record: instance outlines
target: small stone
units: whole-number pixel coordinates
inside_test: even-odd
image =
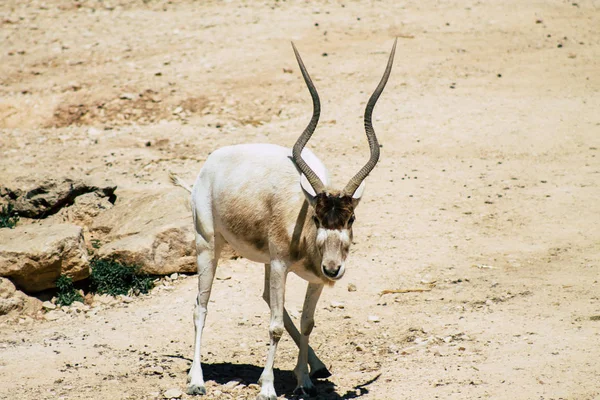
[[[489,299],[485,301],[485,303],[487,306],[491,306],[493,305],[493,301],[490,299]]]
[[[355,347],[356,351],[357,351],[361,352],[365,350],[365,349],[364,345],[360,344],[356,344]]]
[[[46,301],[42,303],[42,307],[47,310],[55,310],[57,306],[51,302],[50,301]]]
[[[132,100],[134,98],[134,94],[130,93],[122,93],[119,98],[121,99],[128,100]]]
[[[169,389],[164,392],[163,397],[166,399],[171,399],[175,398],[177,399],[181,398],[183,394],[182,391],[176,388],[171,388],[173,389]]]
[[[44,318],[49,321],[53,321],[58,319],[61,317],[61,313],[59,311],[55,310],[49,312],[44,315]]]
[[[220,398],[223,393],[223,392],[219,390],[215,390],[211,392],[212,396],[212,397],[217,399]]]
[[[152,366],[147,369],[147,373],[150,374],[162,375],[164,373],[164,369],[160,366]]]
[[[330,305],[333,309],[334,308],[344,309],[345,307],[344,303],[336,301],[331,301]]]
[[[249,388],[253,390],[260,390],[260,386],[258,384],[252,383],[253,384],[249,384],[248,387]]]
[[[134,301],[135,300],[131,297],[123,295],[122,297],[121,295],[121,301],[125,303],[130,303]]]
[[[380,322],[380,317],[376,315],[372,315],[368,316],[368,321],[371,322],[377,323]]]
[[[174,273],[169,276],[171,280],[177,280],[179,276],[178,273],[174,272],[176,273]]]
[[[347,289],[349,292],[353,292],[357,291],[357,288],[355,284],[351,283],[349,283]]]
[[[444,338],[443,337],[443,341],[446,343],[450,343],[453,339],[452,336],[448,336]]]
[[[174,109],[173,114],[175,115],[180,114],[183,110],[183,108],[182,107],[178,107]]]
[[[232,380],[223,385],[223,387],[229,390],[231,390],[238,386],[240,383],[240,381],[236,380]]]

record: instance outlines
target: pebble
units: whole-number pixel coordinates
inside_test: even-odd
[[[55,310],[51,311],[50,311],[44,315],[44,318],[49,321],[53,321],[56,320],[61,317],[61,313],[59,311]]]
[[[232,380],[223,385],[223,387],[229,390],[233,389],[239,385],[240,383],[240,381],[236,380]]]
[[[177,398],[175,399],[181,398],[183,394],[182,391],[176,388],[171,388],[173,389],[169,389],[164,392],[163,397],[166,399],[170,399]]]
[[[170,275],[170,279],[173,280],[177,280],[179,276],[178,273],[174,273]]]
[[[49,301],[45,301],[42,303],[42,307],[47,310],[52,310],[56,309],[57,306]]]
[[[336,301],[331,301],[330,305],[333,309],[334,308],[344,309],[345,307],[344,303]]]
[[[147,371],[149,374],[153,374],[162,375],[164,372],[164,368],[163,368],[160,366],[152,366],[147,369]]]
[[[351,283],[349,283],[347,289],[349,292],[353,292],[357,291],[357,288],[355,284]]]
[[[376,323],[380,322],[380,317],[376,315],[372,315],[368,316],[368,318],[369,323],[370,322],[374,322]]]

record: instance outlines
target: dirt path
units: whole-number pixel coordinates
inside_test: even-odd
[[[87,177],[112,180],[122,189],[167,185],[166,171],[170,169],[192,181],[206,156],[216,148],[230,143],[263,142],[291,145],[310,117],[310,99],[296,67],[289,41],[296,43],[321,95],[324,110],[312,147],[328,165],[336,182],[345,182],[368,156],[361,121],[364,104],[380,77],[394,36],[400,37],[393,75],[375,111],[375,126],[382,144],[382,159],[368,181],[365,199],[358,209],[351,265],[343,282],[325,291],[317,311],[317,326],[310,341],[335,375],[318,386],[323,399],[553,399],[588,400],[600,398],[600,201],[600,2],[489,2],[377,1],[317,2],[277,1],[254,2],[22,1],[10,0],[0,3],[0,178],[5,183],[51,176]],[[0,399],[154,399],[170,388],[183,388],[192,353],[192,310],[196,278],[188,277],[135,301],[85,314],[70,314],[50,322],[28,320],[0,325]],[[204,349],[209,398],[254,398],[268,340],[267,308],[261,299],[262,267],[240,259],[222,263],[223,279],[216,282],[207,324]],[[294,388],[293,368],[297,351],[286,336],[276,361],[278,392],[287,399]],[[288,306],[297,316],[305,286],[299,279],[290,279]],[[423,288],[430,291],[379,295],[385,289]]]

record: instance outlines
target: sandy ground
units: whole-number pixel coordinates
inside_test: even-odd
[[[223,145],[248,141],[292,145],[310,117],[310,99],[297,68],[289,42],[296,43],[320,93],[323,106],[322,120],[311,144],[341,187],[369,156],[361,122],[364,104],[381,76],[395,35],[400,38],[392,77],[375,110],[375,127],[383,147],[381,161],[369,178],[365,198],[358,209],[353,250],[346,278],[321,296],[311,343],[334,375],[318,385],[322,399],[600,399],[600,139],[600,3],[596,1],[315,1],[5,1],[0,2],[0,177],[4,183],[68,176],[113,180],[121,189],[167,185],[166,171],[170,169],[192,182],[208,153]],[[189,277],[130,303],[49,321],[26,321],[0,324],[0,399],[154,399],[170,388],[183,389],[192,354],[192,309],[197,279]],[[244,260],[228,260],[220,265],[223,278],[215,283],[205,334],[204,360],[211,398],[254,399],[268,344],[268,309],[261,299],[263,267]],[[276,362],[276,387],[282,398],[290,398],[295,384],[292,372],[297,352],[289,336],[284,336]],[[292,276],[286,304],[297,318],[303,298],[304,282]],[[413,288],[429,291],[379,295],[383,290]]]

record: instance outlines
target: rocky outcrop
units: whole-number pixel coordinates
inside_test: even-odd
[[[87,278],[89,274],[88,258],[81,227],[67,224],[46,225],[40,224],[18,226],[13,229],[0,229],[0,277],[9,277],[18,288],[26,292],[36,292],[55,287],[55,281],[61,274],[69,276],[75,281]]]
[[[0,277],[0,317],[9,316],[12,314],[22,315],[20,314],[33,315],[42,309],[42,302],[35,298],[27,296],[22,292],[17,290],[13,283],[9,279]]]
[[[176,272],[196,272],[194,238],[191,214],[188,204],[190,195],[181,190],[170,188],[149,190],[141,192],[120,193],[120,199],[113,208],[104,212],[94,220],[91,230],[95,236],[102,235],[104,244],[97,254],[101,257],[115,257],[125,263],[141,265],[143,271],[150,274],[167,275]]]
[[[48,179],[41,182],[43,183],[24,183],[18,188],[0,187],[0,197],[2,197],[4,202],[11,202],[18,213],[21,217],[38,219],[45,218],[56,213],[66,206],[72,205],[77,197],[87,193],[94,193],[99,196],[107,198],[111,203],[115,201],[115,197],[114,192],[117,187],[109,185],[96,185],[68,178],[60,179]]]

